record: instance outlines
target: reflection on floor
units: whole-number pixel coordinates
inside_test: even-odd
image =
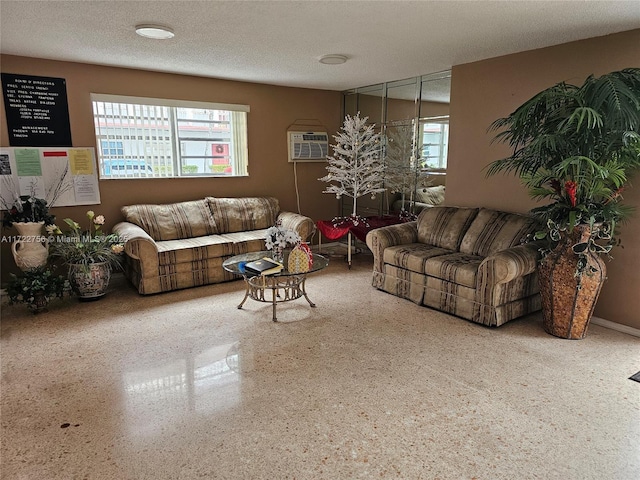
[[[342,257],[332,258],[329,268],[309,276],[306,289],[317,309],[302,299],[278,305],[278,323],[271,322],[271,305],[248,300],[240,311],[236,306],[244,294],[243,282],[232,282],[143,297],[117,275],[107,296],[97,302],[53,301],[49,313],[33,316],[22,305],[2,306],[1,343],[2,479],[12,479],[300,479],[581,479],[640,479],[640,384],[628,379],[640,366],[640,339],[592,324],[586,340],[566,342],[543,333],[540,316],[535,314],[492,330],[414,304],[371,288],[371,255],[356,255],[351,271]]]
[[[155,435],[164,425],[154,420],[157,415],[168,409],[179,415],[179,410],[184,410],[184,415],[190,412],[205,413],[216,413],[236,406],[240,400],[240,385],[241,377],[238,373],[238,342],[212,347],[197,355],[175,360],[143,369],[123,372],[123,389],[126,394],[127,414],[132,421],[128,424],[131,434],[144,435]]]

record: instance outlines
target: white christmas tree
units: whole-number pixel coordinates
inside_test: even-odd
[[[416,160],[414,126],[413,122],[408,124],[404,121],[401,122],[392,122],[387,125],[386,132],[385,175],[385,186],[393,193],[401,194],[402,208],[400,215],[410,220],[413,215],[411,210],[415,200],[415,194],[418,187],[428,184],[426,180],[426,175],[422,170]]]
[[[398,123],[393,123],[387,126],[386,133],[386,138],[387,142],[385,160],[386,167],[385,182],[386,187],[393,193],[401,193],[404,206],[405,195],[411,197],[416,185],[416,178],[417,174],[415,165],[413,125],[409,125]]]
[[[343,220],[350,221],[357,225],[361,220],[357,214],[357,199],[362,196],[369,195],[374,199],[376,194],[385,191],[383,184],[384,165],[381,159],[380,135],[374,132],[375,125],[366,125],[368,117],[360,118],[360,112],[354,117],[347,115],[340,132],[334,136],[336,144],[332,146],[335,155],[327,157],[329,164],[326,168],[329,174],[319,179],[331,184],[322,192],[335,194],[338,199],[344,196],[353,197],[353,211],[351,217]]]

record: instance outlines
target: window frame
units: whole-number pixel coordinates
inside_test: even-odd
[[[246,105],[106,94],[91,93],[91,98],[97,149],[97,155],[100,178],[106,180],[176,178],[232,178],[248,176],[248,114],[251,108]],[[205,147],[225,144],[229,166],[221,172],[215,172],[215,158],[219,158],[213,150],[208,154],[205,148],[202,155],[190,155],[184,149],[188,142],[202,142]],[[185,126],[201,125],[209,128],[209,135],[195,136],[179,126],[180,121]],[[181,115],[180,109],[207,110],[211,118],[205,119]],[[200,171],[208,167],[212,171],[194,172],[184,169],[193,166],[187,163],[189,158],[201,160]],[[111,169],[118,161],[132,168]],[[216,128],[221,128],[220,138],[210,136]],[[111,108],[115,105],[125,106],[116,112]],[[107,125],[108,118],[117,119],[111,126]],[[113,175],[114,170],[125,171],[123,175]],[[154,174],[142,174],[149,168]],[[149,121],[149,125],[143,125],[142,120]],[[126,126],[122,119],[130,121]],[[119,144],[115,149],[110,144]],[[220,115],[229,117],[221,120]],[[104,154],[105,144],[108,154]],[[217,116],[214,112],[223,112]],[[118,155],[113,155],[114,149]]]
[[[418,147],[419,159],[422,171],[435,174],[446,174],[448,164],[449,128],[449,115],[440,115],[442,116],[426,117],[419,118],[419,143]],[[440,135],[440,141],[438,145],[439,149],[439,156],[430,156],[426,158],[438,158],[438,167],[421,166],[424,164],[422,152],[425,144],[424,139],[425,133],[424,129],[426,124],[435,124],[446,125],[446,142],[445,137],[441,129]]]

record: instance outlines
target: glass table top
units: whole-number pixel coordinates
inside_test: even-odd
[[[252,252],[231,257],[224,261],[222,265],[225,270],[240,275],[247,275],[244,269],[244,265],[249,262],[257,260],[266,257],[271,258],[271,251],[261,251],[259,252]],[[284,269],[280,272],[271,276],[279,276],[298,275],[316,272],[323,269],[328,266],[329,260],[322,255],[313,253],[313,264],[309,271],[305,272],[289,272],[287,269],[287,254],[285,253]]]

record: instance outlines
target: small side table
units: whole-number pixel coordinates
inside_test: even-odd
[[[263,251],[244,254],[231,257],[224,261],[222,266],[225,270],[243,277],[246,287],[245,295],[237,308],[241,309],[248,297],[256,301],[272,304],[272,321],[277,322],[276,310],[277,304],[298,299],[303,296],[312,307],[317,307],[309,298],[306,291],[306,279],[308,274],[324,269],[329,263],[328,259],[321,255],[313,254],[313,264],[309,272],[289,272],[286,268],[277,274],[260,276],[251,274],[243,269],[246,263],[266,257],[270,257],[271,252]],[[271,290],[271,298],[265,293]]]
[[[344,225],[334,226],[332,221],[326,220],[320,220],[316,222],[319,233],[318,247],[320,252],[322,247],[322,236],[330,240],[336,240],[348,235],[348,248],[347,259],[349,268],[351,268],[352,262],[352,246],[353,240],[352,235],[356,237],[359,241],[365,242],[367,233],[372,230],[380,227],[402,223],[406,221],[397,215],[386,215],[382,216],[374,216],[364,217],[365,222],[359,222],[358,226],[347,222]]]

